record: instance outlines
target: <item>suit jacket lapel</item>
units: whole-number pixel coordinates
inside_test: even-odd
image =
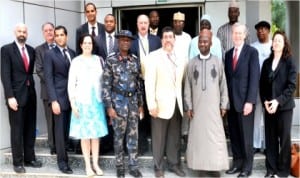
[[[102,37],[103,41],[102,43],[104,44],[103,47],[105,54],[105,56],[108,56],[108,51],[107,44],[106,40],[107,41],[106,37],[106,33],[102,34],[99,35]]]
[[[20,52],[16,43],[17,42],[13,42],[13,46],[14,54],[15,54],[17,59],[16,60],[17,64],[18,62],[21,67],[22,65],[22,69],[25,71],[26,71],[25,68],[25,67],[22,56]]]
[[[234,72],[237,72],[239,70],[239,66],[242,61],[243,63],[242,59],[244,55],[245,57],[246,50],[247,52],[246,44],[244,44],[240,52],[240,54],[238,58],[238,59]],[[233,60],[233,55],[234,55],[232,50],[232,58]]]
[[[279,70],[282,66],[284,62],[282,58],[280,58],[279,62],[274,72],[274,79],[277,75]],[[273,59],[270,66],[271,66],[271,70],[272,72],[272,67]]]
[[[152,39],[150,35],[150,32],[148,35],[148,49],[149,49],[148,53],[150,53],[150,51],[153,51],[152,47],[151,43],[152,45]]]
[[[68,65],[65,61],[65,59],[62,53],[58,47],[56,47],[52,50],[56,50],[55,51],[56,58],[54,58],[58,60],[57,61],[66,67],[68,67]]]
[[[31,71],[31,68],[35,67],[34,66],[34,51],[31,50],[31,48],[29,48],[29,46],[25,44],[28,54],[29,58],[29,70],[27,71]]]
[[[231,73],[234,73],[233,66],[233,54],[234,48],[232,48],[231,50],[230,48],[229,55],[231,57],[229,61],[228,62],[228,63],[230,70]]]

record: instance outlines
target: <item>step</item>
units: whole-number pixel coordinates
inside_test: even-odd
[[[18,177],[27,178],[38,178],[42,177],[49,178],[77,177],[85,177],[84,164],[83,156],[79,154],[69,153],[69,158],[70,166],[73,170],[74,174],[69,175],[61,173],[57,168],[56,155],[50,155],[48,147],[47,140],[45,135],[44,135],[37,138],[35,148],[36,152],[36,156],[38,160],[42,161],[44,167],[40,168],[26,168],[27,173],[23,174],[17,174],[13,171],[12,166],[12,158],[10,152],[4,153],[4,157],[5,163],[0,166],[0,177],[7,178],[20,178]],[[105,174],[105,176],[100,177],[115,177],[115,160],[113,155],[101,155],[99,163]],[[144,156],[139,156],[139,163],[140,169],[144,176],[145,177],[154,177],[153,168],[153,158],[151,152],[149,152]],[[265,173],[265,155],[258,153],[260,154],[255,154],[253,166],[253,172],[251,177],[263,177]],[[292,132],[292,143],[300,143],[300,131],[299,127],[293,127]],[[188,169],[183,157],[181,157],[183,170],[187,173],[187,177],[197,177],[197,172],[192,170]],[[178,177],[174,174],[167,171],[166,170],[165,174],[165,178]],[[220,177],[233,177],[233,175],[228,175],[223,171]],[[233,157],[229,156],[229,161],[231,161]],[[127,163],[127,155],[125,158],[125,163]],[[228,141],[228,147],[230,144],[228,139]],[[229,148],[229,155],[231,155]],[[128,174],[126,172],[126,177]]]
[[[40,177],[47,178],[61,178],[72,177],[76,178],[87,177],[82,167],[72,167],[72,168],[74,172],[73,174],[64,174],[59,171],[55,165],[52,165],[44,166],[41,168],[24,168],[26,169],[26,173],[22,174],[16,174],[13,170],[11,165],[1,165],[0,172],[0,177],[5,178],[42,178]],[[115,169],[110,169],[102,168],[104,172],[104,176],[93,176],[96,178],[96,177],[103,178],[109,178],[116,177]],[[145,178],[153,178],[154,176],[154,172],[152,168],[144,168],[144,167],[140,169],[140,170]],[[255,178],[259,177],[263,177],[265,173],[265,170],[258,170],[254,169],[251,176],[249,176]],[[184,170],[187,174],[186,178],[187,177],[198,177],[196,171],[194,171],[188,170],[184,165],[183,167]],[[168,171],[165,171],[165,177],[168,178],[180,178],[174,174]],[[225,174],[225,170],[221,172],[221,177],[234,177],[238,175],[229,175]],[[127,169],[125,177],[133,177],[129,175]]]
[[[43,167],[39,169],[28,168],[28,175],[32,176],[36,175],[45,176],[50,176],[57,177],[61,176],[60,172],[58,171],[56,159],[56,155],[50,155],[47,148],[37,148],[36,153],[36,158],[43,163]],[[70,166],[74,171],[74,175],[84,176],[84,160],[82,155],[75,154],[69,153],[69,162]],[[115,176],[115,161],[114,156],[105,156],[100,156],[99,165],[104,171],[107,176]],[[153,177],[153,156],[139,156],[139,166],[145,177]],[[257,172],[262,175],[265,171],[264,163],[265,157],[263,154],[255,154],[253,166],[253,170]],[[12,169],[12,160],[11,153],[5,153],[5,163],[3,168],[6,168],[1,172],[5,171],[7,175],[14,173]],[[188,177],[197,177],[197,172],[188,169],[183,157],[182,158],[182,166]],[[169,177],[174,177],[174,174],[166,172],[166,177],[171,176]],[[126,155],[125,160],[126,164],[128,157]],[[229,157],[229,162],[233,158]],[[38,173],[40,172],[44,173],[41,175]],[[227,176],[223,172],[223,176]],[[127,164],[126,167],[127,169]]]

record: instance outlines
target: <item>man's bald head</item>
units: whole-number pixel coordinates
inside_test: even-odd
[[[27,30],[27,26],[23,23],[18,23],[16,26],[14,31],[17,42],[21,44],[25,44],[25,43],[27,39],[28,34]]]
[[[212,34],[211,30],[207,29],[202,29],[199,33],[198,47],[200,51],[201,54],[204,55],[208,55],[210,52],[210,48],[212,44]]]

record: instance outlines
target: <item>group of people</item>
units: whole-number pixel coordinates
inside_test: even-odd
[[[295,105],[292,95],[296,87],[296,70],[287,38],[284,32],[278,31],[274,33],[272,40],[269,39],[270,25],[267,21],[260,21],[255,25],[258,40],[250,45],[246,26],[238,22],[239,6],[235,1],[229,3],[228,12],[229,22],[220,27],[216,37],[211,31],[211,16],[206,14],[201,17],[199,35],[192,39],[190,35],[184,31],[185,14],[178,12],[174,13],[172,27],[168,26],[161,29],[159,25],[159,15],[157,11],[151,11],[149,17],[144,14],[137,16],[137,34],[133,35],[129,30],[116,31],[116,18],[111,14],[106,14],[103,24],[96,21],[97,9],[93,2],[85,5],[86,22],[76,30],[76,52],[67,46],[68,32],[64,26],[55,26],[48,21],[41,26],[45,42],[35,49],[26,44],[28,33],[26,24],[17,24],[15,31],[16,41],[1,48],[1,78],[8,110],[11,133],[11,142],[14,172],[25,173],[25,166],[39,168],[43,164],[36,159],[34,149],[36,121],[36,95],[33,78],[34,64],[41,83],[41,97],[43,101],[48,133],[48,141],[51,154],[57,154],[57,164],[60,171],[67,174],[73,174],[68,162],[68,149],[71,143],[69,138],[79,139],[85,163],[86,176],[104,175],[99,163],[99,147],[113,145],[116,162],[116,174],[118,178],[125,177],[124,144],[127,148],[129,174],[135,177],[142,177],[138,164],[138,153],[145,151],[144,145],[148,143],[147,138],[151,138],[155,177],[162,178],[166,167],[180,177],[184,177],[185,173],[181,167],[180,147],[182,138],[187,146],[186,153],[187,166],[191,169],[199,171],[199,176],[220,177],[220,171],[225,169],[227,174],[239,173],[238,178],[251,176],[254,153],[258,149],[265,149],[266,159],[267,177],[285,177],[289,175],[290,162],[291,128],[293,109]],[[229,135],[233,157],[232,165],[229,166],[227,146],[223,122],[223,118],[227,118]]]

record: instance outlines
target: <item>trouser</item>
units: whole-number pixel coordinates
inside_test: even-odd
[[[268,172],[277,174],[280,177],[286,177],[290,174],[291,152],[291,126],[292,120],[293,110],[287,110],[285,111],[278,111],[274,114],[269,114],[265,111],[265,125],[266,147],[266,167]]]
[[[116,167],[119,169],[125,169],[124,160],[124,150],[123,145],[124,137],[126,137],[126,144],[128,152],[129,160],[129,168],[130,170],[134,170],[138,168],[138,164],[137,166],[138,160],[138,121],[138,116],[137,112],[134,112],[128,111],[128,115],[127,117],[119,116],[117,118],[113,118],[112,123],[114,131],[114,147],[116,162]]]
[[[252,171],[253,161],[253,139],[254,117],[254,109],[249,115],[245,116],[244,116],[242,112],[237,112],[234,108],[230,109],[230,110],[228,114],[228,125],[230,137],[231,145],[233,156],[233,165],[239,168],[243,170],[241,171],[246,171],[250,172]]]
[[[168,165],[171,166],[179,165],[180,157],[180,148],[181,122],[182,116],[181,116],[177,102],[176,103],[173,116],[169,119],[156,118],[152,118],[151,124],[152,132],[152,144],[154,164],[156,170],[163,170],[163,163],[164,153],[166,153]]]
[[[53,149],[55,148],[55,144],[54,127],[54,123],[53,116],[52,112],[51,105],[50,105],[48,100],[43,100],[44,109],[46,122],[47,124],[48,141],[49,146],[52,150]]]
[[[62,168],[68,164],[68,155],[66,149],[69,138],[70,120],[70,114],[71,114],[70,110],[66,110],[68,111],[60,111],[62,112],[58,115],[53,114],[54,119],[55,131],[55,143],[56,147],[57,159],[58,167],[61,168]]]
[[[18,106],[18,110],[14,111],[8,107],[9,118],[10,128],[11,143],[13,162],[13,166],[18,166],[23,165],[23,161],[28,162],[35,160],[35,155],[34,148],[35,140],[36,118],[36,94],[33,88],[28,88],[29,92],[27,103],[23,106]]]

